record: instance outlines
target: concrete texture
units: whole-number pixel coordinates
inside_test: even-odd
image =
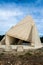
[[[25,17],[22,21],[18,23],[17,25],[14,26],[9,31],[7,31],[7,33],[5,34],[5,36],[1,42],[1,44],[4,44],[4,42],[5,42],[6,45],[8,49],[10,44],[11,45],[11,44],[13,45],[13,44],[19,44],[19,45],[23,43],[23,40],[27,42],[30,42],[30,46],[29,45],[27,45],[28,50],[30,48],[32,49],[32,48],[35,48],[36,49],[36,48],[41,48],[42,46],[41,42],[38,34],[37,28],[33,20],[30,16]],[[3,40],[6,40],[3,42]],[[24,46],[26,46],[24,45]],[[26,47],[25,48],[26,48]],[[23,49],[22,50],[23,50]]]

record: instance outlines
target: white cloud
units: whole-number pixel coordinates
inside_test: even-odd
[[[37,26],[39,33],[40,35],[43,31],[42,28],[43,30],[43,8],[40,9],[40,8],[32,6],[31,7],[27,5],[27,7],[23,6],[17,6],[16,4],[12,4],[11,6],[11,4],[7,4],[6,7],[4,4],[4,6],[0,8],[0,31],[6,32],[10,27],[14,25],[19,21],[25,16],[28,15],[32,16]],[[38,2],[37,1],[37,3],[38,3]]]
[[[5,8],[4,10],[4,8],[0,8],[0,34],[3,30],[3,34],[12,26],[16,24],[22,16],[24,13],[18,8],[14,8],[14,7],[11,9],[7,8],[9,9]]]
[[[22,13],[19,9],[19,11],[15,9],[16,10],[9,11],[11,10],[0,10],[0,19],[5,19],[5,20],[13,16],[19,16],[23,15],[23,11]]]

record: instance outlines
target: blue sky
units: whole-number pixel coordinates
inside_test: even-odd
[[[33,17],[31,18],[35,19],[34,20],[37,26],[38,30],[40,36],[43,36],[43,0],[0,0],[0,35],[5,34],[7,30],[8,31],[10,28],[11,27],[15,25],[26,16],[28,15]]]

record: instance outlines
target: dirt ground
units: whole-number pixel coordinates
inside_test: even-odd
[[[20,55],[19,56],[16,52],[16,54],[9,52],[4,53],[0,53],[0,65],[43,65],[43,47],[42,49],[30,51],[30,50],[23,55],[22,54]]]

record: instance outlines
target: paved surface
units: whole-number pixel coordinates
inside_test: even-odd
[[[20,48],[20,46],[23,47],[21,48],[25,50],[32,49],[37,49],[39,48],[35,47],[25,45],[11,45],[7,47],[6,45],[0,45],[0,48],[7,49],[7,50],[16,49]],[[43,43],[42,46],[43,48]]]

